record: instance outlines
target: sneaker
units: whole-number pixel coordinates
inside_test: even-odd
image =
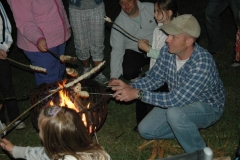
[[[87,73],[88,72],[92,69],[92,66],[88,67],[90,68],[85,68],[84,66],[83,74]],[[88,76],[87,78],[89,78]]]
[[[104,75],[102,73],[102,72],[98,74],[94,79],[96,81],[100,83],[100,84],[104,84],[104,85],[108,83],[109,82],[108,78]]]
[[[240,61],[238,61],[234,59],[233,63],[232,63],[231,67],[239,67],[240,65]]]
[[[2,123],[0,120],[0,132],[6,127],[5,123]],[[6,135],[6,131],[5,131],[0,135],[1,137],[5,135]]]
[[[25,123],[20,121],[21,120],[19,120],[15,122],[14,125],[14,127],[15,125],[17,130],[18,130],[22,129],[26,127]]]

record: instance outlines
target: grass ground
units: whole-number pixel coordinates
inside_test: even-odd
[[[215,157],[230,156],[233,158],[240,136],[239,137],[240,125],[240,106],[240,75],[239,77],[240,68],[232,68],[230,65],[233,58],[236,28],[232,16],[231,12],[228,8],[221,16],[222,24],[222,30],[224,45],[222,52],[214,57],[227,93],[227,99],[225,107],[225,111],[221,119],[214,125],[206,129],[200,131],[202,136],[211,148],[213,149]],[[119,103],[111,99],[108,104],[108,115],[106,121],[100,131],[97,133],[99,142],[107,151],[111,156],[113,160],[145,160],[149,158],[151,154],[151,145],[140,152],[136,149],[145,141],[138,134],[132,131],[133,127],[136,125],[135,118],[135,107],[134,103],[128,104]],[[198,19],[202,29],[201,37],[199,38],[198,43],[205,48],[207,47],[207,35],[205,27],[205,23],[204,10],[207,4],[207,2],[199,0],[179,0],[180,13],[191,13]],[[41,146],[36,130],[32,126],[30,118],[27,113],[23,118],[28,128],[21,130],[13,130],[8,133],[7,138],[17,145],[22,146]],[[17,97],[21,98],[28,94],[35,88],[34,79],[34,74],[30,71],[22,67],[12,65],[13,82],[16,90]],[[165,156],[170,155],[176,155],[184,152],[176,141],[177,140],[167,140],[164,145],[165,149]],[[29,62],[21,51],[14,45],[9,57],[25,64],[29,64]],[[105,58],[108,64],[109,63],[111,48],[109,45],[109,37],[110,33],[109,28],[106,28],[105,51]],[[67,45],[66,55],[74,55],[74,48],[73,39],[70,39]],[[29,99],[18,101],[22,113],[30,106]],[[117,3],[114,4],[113,1],[105,0],[107,15],[111,14],[113,11],[108,8],[112,5],[117,5]],[[7,160],[12,159],[1,150],[0,151],[0,160]],[[110,71],[108,66],[104,69],[104,74],[109,76]],[[81,70],[81,64],[79,63],[78,69]],[[13,35],[16,35],[16,31],[13,29]],[[112,16],[113,20],[116,14],[115,12]]]

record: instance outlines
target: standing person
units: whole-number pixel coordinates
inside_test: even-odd
[[[236,51],[235,59],[232,65],[230,66],[235,67],[236,67],[240,66],[240,9],[238,13],[237,25],[238,29],[236,35],[236,42],[235,53]]]
[[[42,67],[47,69],[47,74],[43,73],[39,73],[35,72],[36,86],[44,83],[48,84],[62,79],[64,75],[65,69],[65,65],[61,63],[58,59],[47,51],[50,50],[60,56],[64,54],[65,52],[66,41],[70,38],[71,32],[70,25],[63,5],[62,0],[16,0],[7,0],[11,8],[16,23],[17,29],[17,44],[19,48],[23,49],[24,53],[30,60],[33,65]]]
[[[86,129],[77,112],[71,109],[65,107],[53,106],[46,106],[41,112],[38,119],[39,130],[39,136],[42,142],[43,147],[24,147],[14,146],[11,142],[4,138],[0,144],[3,149],[7,151],[15,158],[23,158],[29,160],[50,160],[48,159],[58,160],[110,160],[110,157],[106,151],[98,144],[93,143],[92,139],[86,131]]]
[[[138,49],[137,41],[135,41],[126,35],[114,24],[111,31],[110,42],[112,49],[110,63],[111,74],[110,77],[110,83],[114,79],[118,79],[121,75],[127,80],[135,79],[141,73],[141,69],[149,60],[143,52]],[[137,0],[118,0],[122,10],[114,22],[122,27],[126,31],[135,37],[142,39],[147,39],[150,43],[152,42],[153,30],[157,26],[154,19],[154,3],[142,3]]]
[[[139,48],[147,53],[147,56],[151,58],[150,61],[150,69],[151,69],[155,62],[159,54],[160,50],[166,43],[165,41],[167,37],[167,35],[160,30],[161,26],[164,24],[168,24],[173,18],[177,17],[178,13],[178,8],[176,0],[159,0],[155,3],[154,8],[154,15],[156,22],[157,20],[158,26],[154,29],[153,36],[152,46],[151,48],[148,44],[150,43],[146,40],[142,39],[138,41],[138,46]]]
[[[208,36],[208,48],[207,48],[210,53],[213,54],[219,53],[224,45],[222,44],[221,27],[220,18],[220,14],[229,6],[231,9],[232,10],[235,22],[236,22],[237,18],[237,13],[240,8],[240,3],[236,1],[239,1],[240,0],[209,0],[208,4],[205,11],[206,20],[206,24]]]
[[[162,48],[154,66],[145,77],[139,79],[135,82],[129,85],[120,80],[116,80],[112,81],[111,85],[118,85],[111,88],[116,91],[113,96],[116,100],[125,101],[130,101],[134,99],[138,99],[144,102],[155,106],[149,113],[140,123],[138,127],[138,130],[141,136],[146,139],[176,139],[187,153],[203,149],[206,145],[199,132],[199,129],[209,127],[218,121],[223,113],[225,101],[225,91],[213,58],[210,53],[196,43],[196,39],[200,36],[200,25],[192,15],[186,14],[177,17],[167,24],[162,26],[162,30],[168,34],[166,41],[167,45]],[[162,85],[167,82],[169,88],[169,92],[153,92]]]
[[[91,57],[93,62],[94,66],[98,66],[102,62],[104,58],[104,31],[105,27],[104,24],[105,8],[103,0],[69,0],[69,6],[70,20],[74,36],[74,40],[76,51],[76,55],[81,61],[84,67],[83,74],[90,71],[92,69],[90,59]],[[109,79],[101,72],[96,75],[94,79],[98,82],[102,84],[107,84]]]
[[[0,120],[4,127],[5,126],[7,122],[7,120],[5,116],[5,109],[7,110],[9,121],[12,121],[16,119],[19,115],[19,108],[17,100],[15,99],[16,97],[13,84],[12,81],[12,77],[11,68],[10,64],[8,60],[6,60],[7,56],[7,53],[6,53],[9,49],[13,41],[12,39],[11,32],[12,28],[7,15],[5,11],[1,2],[0,3],[0,53],[0,91],[4,98],[14,98],[11,100],[7,100],[2,104],[0,104]],[[19,120],[13,124],[17,125],[16,129],[21,129],[25,128],[25,124]]]

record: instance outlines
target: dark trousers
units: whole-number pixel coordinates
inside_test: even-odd
[[[16,97],[12,81],[11,68],[8,60],[0,60],[0,91],[4,98]],[[3,107],[0,111],[0,119],[2,123],[6,123],[7,121],[5,115],[5,109],[7,110],[8,116],[10,121],[12,121],[19,116],[19,109],[17,100],[7,100],[3,103]]]
[[[139,52],[134,51],[129,49],[126,49],[125,52],[122,65],[123,69],[123,78],[127,80],[130,80],[135,78],[139,76],[139,75],[142,71],[141,69],[144,65],[149,64],[150,59],[147,56],[146,58],[146,54]]]
[[[137,125],[141,122],[144,117],[152,110],[154,106],[143,102],[139,100],[137,100],[136,103],[136,117]],[[164,85],[159,88],[160,89],[155,90],[155,92],[167,92],[169,91],[168,88],[167,84],[164,84]]]

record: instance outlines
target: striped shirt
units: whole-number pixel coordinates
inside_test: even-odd
[[[142,101],[153,105],[165,108],[176,107],[181,107],[190,104],[194,102],[205,102],[214,107],[223,108],[225,101],[225,91],[213,58],[207,51],[195,43],[194,51],[187,62],[177,71],[176,60],[176,55],[170,53],[169,54],[167,44],[161,49],[160,54],[155,64],[145,77],[131,84],[133,88],[139,89],[143,90],[144,95]],[[157,89],[165,83],[167,83],[169,88],[169,92],[152,92]]]

